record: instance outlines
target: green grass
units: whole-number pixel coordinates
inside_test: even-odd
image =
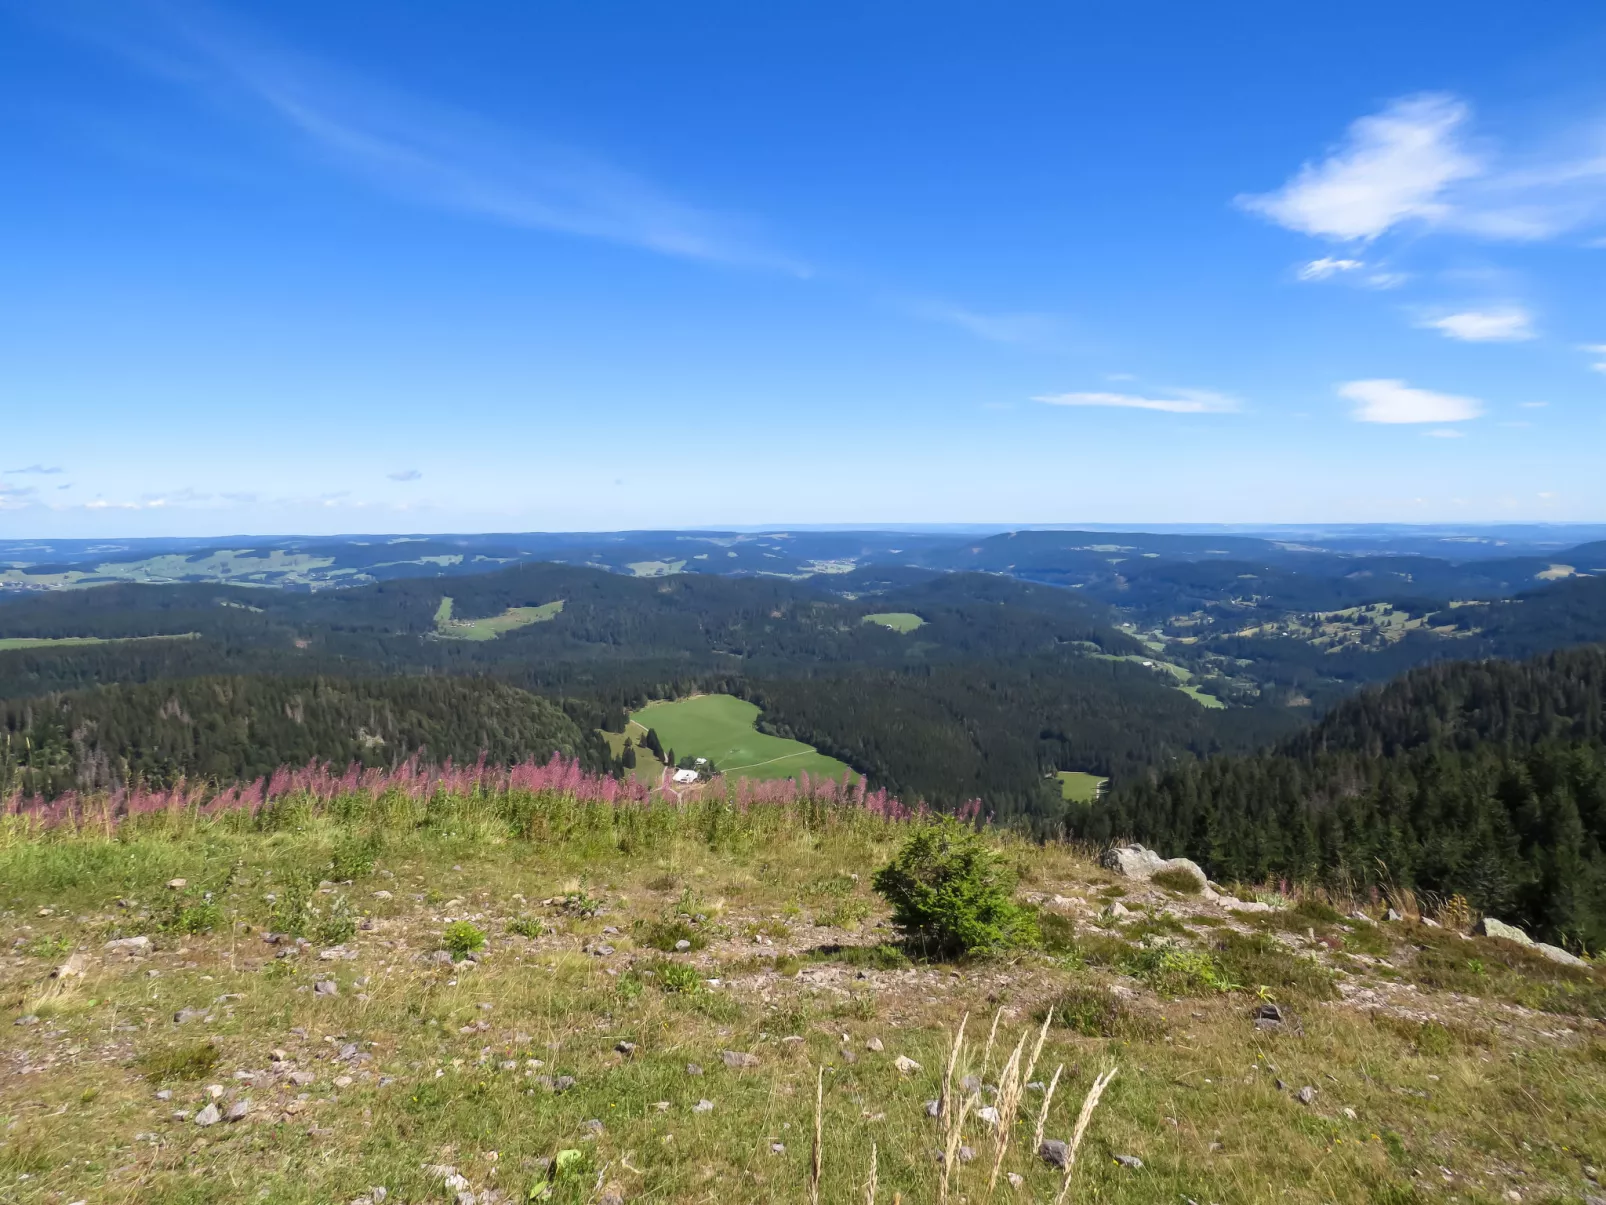
[[[118,638],[77,637],[45,638],[22,637],[16,638],[0,638],[0,651],[47,647],[64,647],[113,643],[129,643],[137,641],[199,639],[199,633],[185,633],[183,634]]]
[[[1208,709],[1226,709],[1226,704],[1222,700],[1201,690],[1197,687],[1189,684],[1178,686],[1180,691]]]
[[[874,623],[902,634],[913,632],[925,624],[925,620],[917,614],[911,613],[894,612],[892,613],[877,613],[864,616],[863,622]]]
[[[490,641],[503,633],[536,623],[550,621],[563,611],[564,599],[537,606],[509,607],[500,615],[470,620],[456,620],[451,617],[453,599],[443,598],[436,614],[437,635],[444,638],[477,641]]]
[[[760,713],[758,706],[730,695],[699,695],[683,700],[650,704],[631,716],[638,738],[649,728],[655,729],[663,746],[679,759],[689,755],[709,758],[726,775],[756,778],[789,778],[801,772],[840,779],[849,768],[842,762],[826,756],[802,742],[760,733],[753,726]]]
[[[1060,771],[1056,774],[1061,784],[1062,798],[1067,802],[1092,803],[1097,799],[1099,793],[1107,782],[1108,778],[1077,771]]]

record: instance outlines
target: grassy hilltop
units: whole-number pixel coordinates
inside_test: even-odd
[[[1370,900],[1284,899],[1247,886],[1220,898],[1115,878],[1082,847],[985,838],[1041,934],[1039,947],[956,963],[910,960],[870,883],[919,823],[769,787],[770,799],[737,807],[717,786],[679,808],[633,798],[605,802],[595,780],[528,790],[474,787],[446,783],[284,794],[261,811],[157,811],[113,827],[92,818],[46,830],[13,816],[0,847],[0,906],[16,941],[0,972],[7,1013],[0,1090],[0,1178],[6,1201],[375,1201],[518,1201],[808,1201],[817,1081],[822,1086],[820,1201],[864,1202],[873,1144],[880,1202],[939,1200],[945,1122],[927,1116],[961,1017],[972,1041],[954,1076],[995,1084],[1012,1050],[1050,1020],[1034,1083],[1061,1071],[1043,1133],[1066,1141],[1094,1076],[1120,1068],[1092,1119],[1066,1200],[1129,1202],[1578,1201],[1606,1156],[1606,974],[1556,964],[1514,944],[1464,935],[1469,918],[1452,905],[1434,926],[1414,912],[1390,922]],[[993,1198],[1051,1202],[1064,1181],[1032,1148],[1043,1091],[1026,1088]],[[997,1147],[988,1120],[969,1113],[948,1199],[984,1201]],[[1284,1019],[1257,1025],[1252,1013],[1271,1001]]]

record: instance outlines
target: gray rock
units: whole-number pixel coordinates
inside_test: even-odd
[[[215,1102],[208,1104],[195,1115],[194,1122],[197,1126],[207,1127],[215,1124],[221,1120],[222,1114]]]
[[[176,1012],[173,1019],[175,1024],[185,1024],[196,1020],[200,1020],[206,1017],[206,1010],[187,1007]]]
[[[1019,1189],[1024,1183],[1024,1177],[1017,1173],[1011,1172],[1007,1172],[1006,1177],[1012,1188]]]
[[[677,952],[689,950],[691,947],[691,942],[686,939],[680,939],[675,942],[674,948]]]
[[[1535,943],[1532,947],[1536,952],[1555,962],[1574,967],[1587,968],[1588,964],[1582,959],[1559,947],[1543,943]]]
[[[1398,922],[1404,919],[1402,914],[1390,906],[1385,913],[1385,920],[1392,922]]]
[[[615,948],[607,943],[596,945],[592,950],[593,955],[600,957],[607,957],[615,954]]]
[[[334,997],[339,995],[338,983],[332,979],[325,979],[314,982],[314,995],[324,997]]]
[[[1166,859],[1139,844],[1111,847],[1100,859],[1100,865],[1124,877],[1146,881],[1162,871],[1179,871],[1192,875],[1202,890],[1208,883],[1207,876],[1195,862],[1185,858]]]
[[[884,1051],[884,1043],[877,1037],[872,1037],[865,1042],[867,1050],[878,1053]]]
[[[975,1152],[972,1147],[965,1145],[960,1145],[958,1152],[958,1158],[961,1163],[968,1163],[974,1160],[975,1156]]]
[[[315,1074],[305,1071],[292,1071],[288,1077],[291,1083],[297,1086],[304,1087],[312,1085],[315,1081]]]
[[[1038,1153],[1040,1158],[1046,1163],[1056,1168],[1063,1169],[1069,1165],[1070,1153],[1068,1145],[1061,1140],[1047,1139],[1040,1145]]]
[[[751,1053],[727,1050],[721,1053],[721,1057],[726,1066],[735,1069],[757,1067],[760,1063],[758,1056]]]
[[[770,1143],[770,1149],[773,1154],[784,1154],[786,1149],[784,1144],[778,1141]]]
[[[927,1117],[936,1118],[940,1117],[941,1111],[941,1104],[939,1100],[933,1099],[925,1102],[925,1110]]]
[[[687,1074],[693,1076],[701,1076],[705,1073],[700,1065],[694,1063],[690,1063],[685,1066]]]
[[[899,1055],[894,1061],[894,1065],[900,1073],[909,1074],[921,1070],[921,1066],[919,1063],[905,1055]]]
[[[155,1095],[158,1100],[168,1101],[173,1098],[173,1091],[169,1089],[163,1089],[158,1091]]]
[[[31,1026],[39,1023],[39,1018],[33,1014],[26,1014],[17,1018],[13,1023],[15,1026]]]
[[[129,953],[143,953],[148,951],[150,947],[150,940],[147,936],[141,935],[132,937],[112,940],[107,942],[104,947],[105,950]]]
[[[354,1058],[358,1053],[358,1046],[354,1043],[348,1043],[341,1046],[336,1056],[336,1061],[348,1061]]]
[[[247,1098],[242,1098],[230,1105],[225,1115],[225,1120],[232,1123],[242,1121],[251,1112],[251,1101]]]
[[[614,1046],[614,1051],[628,1057],[634,1054],[637,1049],[637,1044],[626,1040],[622,1040]]]
[[[695,1113],[705,1113],[711,1111],[714,1107],[713,1103],[705,1098],[699,1100],[692,1110]]]
[[[587,1120],[583,1123],[581,1128],[592,1135],[599,1135],[603,1132],[605,1127],[601,1120],[596,1118]]]
[[[1299,1090],[1295,1095],[1297,1100],[1302,1104],[1308,1106],[1313,1104],[1318,1094],[1318,1090],[1312,1086],[1306,1085]]]
[[[577,1085],[577,1080],[574,1076],[568,1075],[563,1075],[556,1077],[553,1081],[553,1091],[557,1093],[561,1093],[573,1088]]]
[[[1485,936],[1512,941],[1523,946],[1533,946],[1533,941],[1522,928],[1485,916],[1479,923],[1478,932]]]
[[[1117,1163],[1124,1167],[1134,1170],[1141,1169],[1144,1165],[1140,1157],[1129,1155],[1115,1155],[1114,1158]]]

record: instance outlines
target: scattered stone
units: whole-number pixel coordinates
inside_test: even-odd
[[[1385,913],[1385,920],[1392,922],[1398,922],[1404,919],[1402,914],[1394,908],[1390,906]]]
[[[187,885],[187,880],[184,878],[175,878],[168,881],[167,886],[170,890],[183,890]]]
[[[778,1141],[770,1143],[770,1149],[773,1154],[784,1154],[786,1149],[784,1144]]]
[[[691,1076],[701,1076],[704,1074],[703,1069],[700,1065],[694,1063],[690,1063],[686,1065],[686,1073]]]
[[[961,1163],[968,1163],[974,1160],[975,1156],[974,1149],[966,1145],[960,1145],[958,1152],[958,1158]]]
[[[993,1106],[984,1106],[977,1111],[977,1115],[979,1119],[995,1127],[999,1124],[1001,1117],[997,1109]]]
[[[605,1127],[601,1120],[593,1118],[588,1120],[583,1123],[581,1128],[590,1134],[595,1135],[599,1135],[603,1133]]]
[[[1342,1111],[1346,1119],[1353,1121],[1358,1120],[1358,1115],[1354,1109],[1350,1107],[1345,1107]]]
[[[691,942],[686,939],[680,939],[675,942],[674,949],[678,952],[682,952],[691,949]]]
[[[1313,1104],[1318,1094],[1318,1090],[1312,1086],[1306,1085],[1299,1090],[1295,1095],[1297,1100],[1302,1104],[1308,1106]]]
[[[13,1024],[17,1026],[31,1026],[39,1023],[39,1018],[33,1014],[26,1014],[17,1018]]]
[[[1041,1081],[1030,1081],[1025,1086],[1027,1091],[1041,1093],[1046,1091],[1046,1085]]]
[[[653,1102],[653,1107],[656,1111],[665,1112],[670,1108],[671,1102],[666,1100],[662,1101]]]
[[[194,1123],[199,1126],[204,1127],[211,1126],[221,1120],[222,1114],[215,1102],[208,1104],[194,1116]]]
[[[750,1068],[760,1066],[760,1058],[756,1055],[745,1052],[727,1050],[721,1053],[721,1057],[726,1066],[735,1069]]]
[[[1114,1155],[1114,1161],[1124,1167],[1134,1170],[1140,1170],[1144,1165],[1140,1157],[1129,1155]]]
[[[607,944],[601,944],[594,947],[592,952],[595,956],[602,957],[612,956],[615,952],[615,948]]]
[[[332,979],[323,979],[314,982],[314,996],[335,997],[339,995],[338,983]]]
[[[881,1053],[884,1049],[884,1045],[882,1041],[879,1037],[870,1037],[865,1044],[867,1049],[872,1052]]]
[[[311,1086],[315,1081],[315,1074],[305,1071],[292,1071],[288,1077],[292,1084],[302,1087]]]
[[[372,893],[373,898],[381,900],[388,900],[393,898],[393,894],[390,891],[381,889]]]
[[[1202,890],[1208,883],[1207,877],[1197,864],[1186,858],[1165,859],[1139,844],[1118,846],[1106,851],[1099,861],[1101,865],[1124,877],[1146,881],[1151,879],[1157,873],[1168,871],[1181,871],[1194,877]]]
[[[900,1073],[909,1074],[922,1070],[920,1063],[904,1055],[899,1055],[894,1061],[894,1065]]]
[[[1588,964],[1582,959],[1559,947],[1545,943],[1534,943],[1532,949],[1536,952],[1553,961],[1566,965],[1581,968],[1587,968]]]
[[[175,1024],[184,1024],[205,1018],[206,1010],[186,1007],[175,1013],[173,1019]]]
[[[1116,918],[1126,918],[1135,914],[1118,900],[1111,903],[1108,910],[1110,916]]]
[[[103,948],[108,951],[117,951],[129,953],[143,953],[148,951],[150,947],[150,939],[146,936],[141,935],[132,937],[117,939],[108,941]]]
[[[1041,1159],[1049,1165],[1059,1169],[1068,1167],[1070,1155],[1068,1145],[1061,1140],[1047,1139],[1040,1145],[1038,1153]]]
[[[967,1096],[979,1094],[982,1089],[982,1083],[979,1077],[975,1075],[967,1075],[961,1078],[960,1086],[962,1094]]]
[[[343,1089],[350,1087],[354,1081],[352,1076],[347,1075],[342,1075],[334,1078],[333,1083],[336,1088]]]
[[[714,1107],[713,1103],[705,1098],[698,1101],[693,1107],[693,1113],[705,1113],[711,1111]]]
[[[174,1094],[171,1089],[163,1089],[156,1092],[156,1099],[164,1101],[168,1101],[172,1099]]]
[[[51,972],[51,978],[65,979],[82,977],[85,973],[87,961],[82,954],[75,952],[63,963]]]
[[[569,1090],[575,1087],[578,1081],[574,1076],[568,1075],[563,1075],[555,1078],[553,1082],[553,1091],[556,1093],[561,1093]]]
[[[611,1182],[603,1188],[599,1201],[599,1205],[624,1205],[625,1198],[623,1187],[616,1182]]]
[[[927,1116],[932,1118],[936,1118],[940,1117],[941,1111],[941,1103],[936,1098],[925,1102],[924,1108]]]
[[[247,1098],[242,1098],[231,1104],[224,1116],[226,1121],[233,1123],[243,1120],[251,1111],[251,1101]]]
[[[1019,1173],[1009,1172],[1006,1177],[1011,1187],[1018,1190],[1024,1183],[1024,1179]]]

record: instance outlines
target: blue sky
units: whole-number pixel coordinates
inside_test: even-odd
[[[191,3],[186,0],[0,2],[0,535],[53,536],[569,529],[777,523],[1074,523],[1602,520],[1606,515],[1606,11],[1597,3],[1238,4],[724,3]]]

